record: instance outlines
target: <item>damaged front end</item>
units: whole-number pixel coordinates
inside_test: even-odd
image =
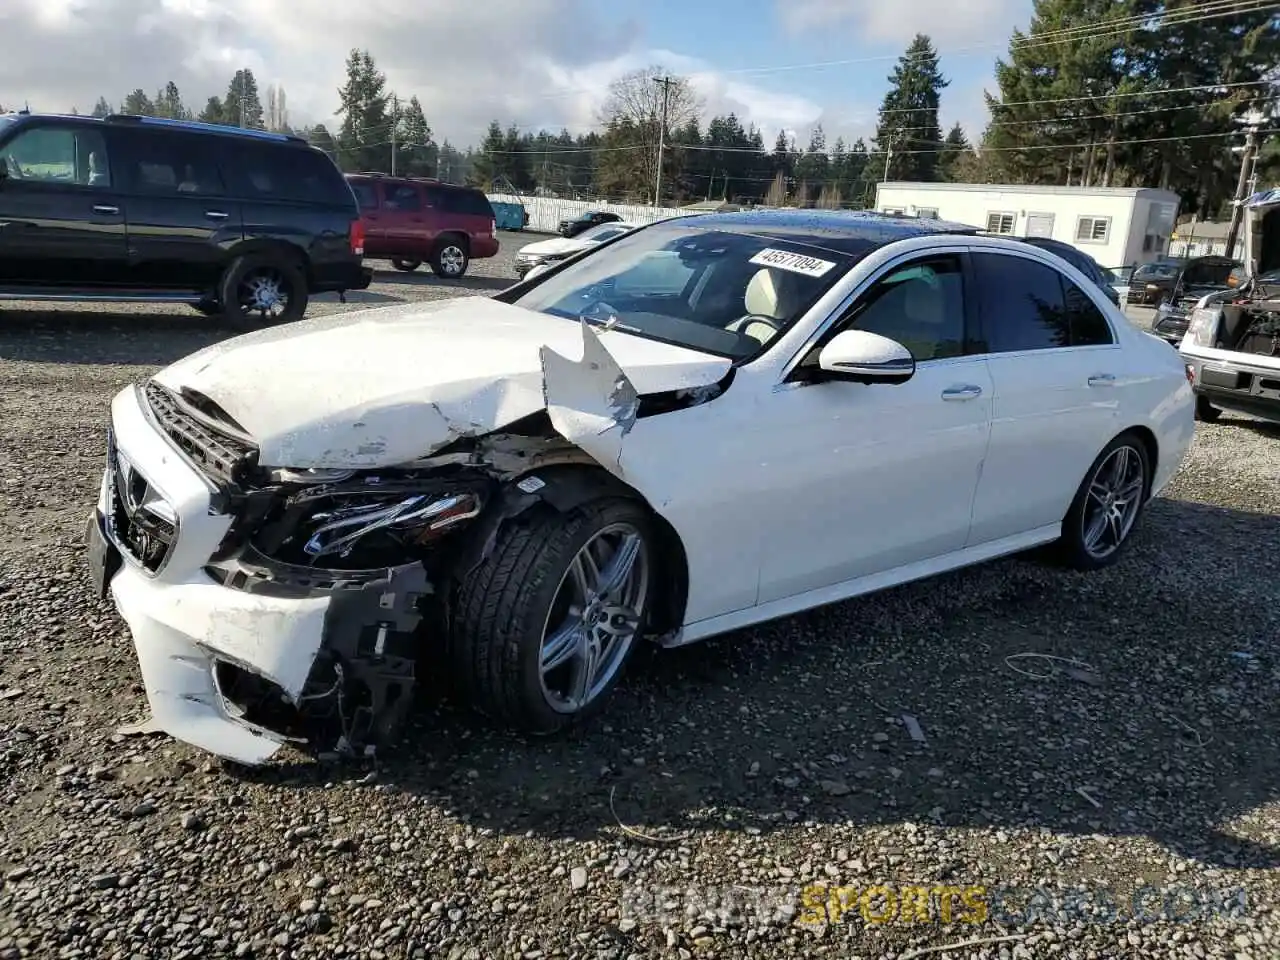
[[[287,468],[260,463],[261,450],[241,424],[208,395],[156,379],[113,400],[108,464],[89,533],[90,559],[101,594],[109,589],[134,638],[155,728],[242,764],[261,764],[285,742],[319,755],[366,757],[395,740],[428,664],[450,646],[450,598],[459,578],[483,562],[503,524],[537,502],[563,511],[622,483],[622,441],[638,418],[704,403],[718,395],[732,378],[732,368],[713,383],[691,383],[641,397],[597,337],[584,323],[582,361],[571,360],[543,348],[541,391],[505,405],[515,416],[502,424],[463,423],[465,408],[433,401],[412,409],[445,422],[438,439],[414,461],[375,468]]]

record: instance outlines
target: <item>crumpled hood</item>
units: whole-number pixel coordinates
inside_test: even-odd
[[[597,434],[607,431],[620,396],[710,385],[723,377],[732,363],[727,359],[614,331],[595,331],[585,325],[477,296],[310,319],[237,337],[198,351],[157,373],[154,380],[173,391],[193,390],[213,401],[256,441],[262,466],[304,468],[378,468],[409,462],[430,454],[460,436],[484,434],[547,408],[560,431],[562,423],[590,423]]]

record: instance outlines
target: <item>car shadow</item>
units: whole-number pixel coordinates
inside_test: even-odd
[[[519,281],[514,277],[506,278],[477,275],[467,275],[457,279],[446,279],[437,277],[427,269],[410,273],[392,270],[376,269],[374,282],[379,284],[417,286],[478,291],[499,291],[507,288]]]
[[[1280,542],[1280,518],[1161,498],[1153,503],[1129,554],[1115,567],[1088,575],[1053,568],[1034,555],[1010,558],[677,649],[642,651],[605,714],[566,736],[524,740],[501,732],[429,690],[400,744],[380,757],[375,776],[388,789],[416,794],[498,832],[584,839],[636,829],[660,841],[699,831],[764,833],[792,824],[933,825],[1149,838],[1181,856],[1224,867],[1280,868],[1280,851],[1247,821],[1249,812],[1280,797],[1280,743],[1270,735],[1280,719],[1280,667],[1262,641],[1277,633],[1277,605],[1244,585],[1269,584],[1266,551],[1241,551],[1241,544]],[[236,776],[308,789],[366,774],[360,765],[340,769],[295,755],[257,770],[232,767]],[[1240,591],[1226,591],[1206,570],[1229,570]],[[1075,671],[1025,654],[1046,654],[1084,662]]]
[[[206,317],[193,310],[176,309],[172,312],[110,312],[96,309],[26,310],[0,306],[0,360],[40,363],[145,366],[164,366],[204,347],[246,332],[217,317]],[[366,291],[348,292],[347,304],[374,306],[402,303],[404,298]],[[312,297],[311,305],[322,310],[308,309],[307,317],[323,315],[340,303],[336,294]]]

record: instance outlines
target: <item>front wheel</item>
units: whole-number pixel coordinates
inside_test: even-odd
[[[1151,478],[1151,466],[1146,447],[1133,433],[1125,433],[1111,441],[1091,465],[1063,522],[1062,536],[1058,544],[1059,555],[1067,565],[1078,570],[1094,570],[1109,566],[1117,560],[1127,545],[1144,505]]]
[[[439,277],[449,279],[456,279],[462,277],[466,272],[469,262],[469,257],[461,242],[452,239],[448,239],[441,242],[432,256],[431,265],[434,273]]]
[[[453,672],[471,706],[523,734],[553,734],[597,712],[620,680],[623,670],[644,632],[655,589],[655,534],[647,511],[628,498],[595,501],[566,514],[545,510],[504,527],[491,554],[459,582],[450,627]]]
[[[308,302],[308,291],[306,278],[300,266],[280,255],[264,254],[250,254],[236,259],[228,268],[221,283],[219,300],[228,319],[238,326],[264,326],[293,322],[304,317]]]

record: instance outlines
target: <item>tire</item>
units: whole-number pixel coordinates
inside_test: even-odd
[[[219,288],[219,299],[227,319],[237,326],[256,327],[282,324],[296,321],[304,317],[308,302],[308,292],[306,276],[298,263],[279,253],[256,253],[239,257],[227,268]],[[253,297],[260,295],[270,297],[273,293],[283,299],[267,310],[253,306]],[[274,284],[274,290],[259,285],[264,282]]]
[[[1057,545],[1058,558],[1073,569],[1087,571],[1100,569],[1115,564],[1127,547],[1144,508],[1151,481],[1151,462],[1145,446],[1135,433],[1126,432],[1113,439],[1092,463],[1064,519],[1062,536]],[[1116,511],[1114,524],[1103,521],[1097,540],[1090,535],[1100,528],[1095,526],[1108,501],[1101,498],[1116,494],[1111,509]],[[1123,475],[1113,482],[1115,471],[1122,461]]]
[[[422,260],[410,259],[394,258],[390,261],[395,269],[404,272],[412,272],[417,270],[421,266]]]
[[[655,596],[656,535],[648,511],[634,500],[615,498],[594,501],[565,514],[541,508],[503,527],[489,557],[459,580],[453,598],[449,643],[452,678],[470,707],[520,734],[551,735],[598,713],[618,682],[644,633]],[[587,633],[588,641],[602,643],[596,652],[605,658],[593,680],[588,681],[579,642],[572,648],[548,641],[558,633],[567,637],[569,624],[580,630],[592,618],[602,614],[601,606],[588,604],[589,614],[573,615],[571,606],[582,607],[575,560],[590,545],[599,570],[608,571],[609,549],[626,537],[635,549],[634,563],[619,597],[635,618],[614,635],[601,625]],[[587,685],[586,696],[572,697],[573,680]],[[559,667],[554,664],[557,652],[568,657]]]
[[[436,276],[447,279],[458,279],[465,275],[469,262],[469,256],[465,242],[453,236],[441,239],[431,257],[431,267]]]
[[[1206,397],[1198,395],[1195,398],[1194,416],[1197,421],[1212,423],[1216,422],[1220,417],[1222,411],[1212,405]]]
[[[205,300],[191,306],[197,311],[204,316],[213,317],[220,316],[223,311],[219,302],[212,300]]]

